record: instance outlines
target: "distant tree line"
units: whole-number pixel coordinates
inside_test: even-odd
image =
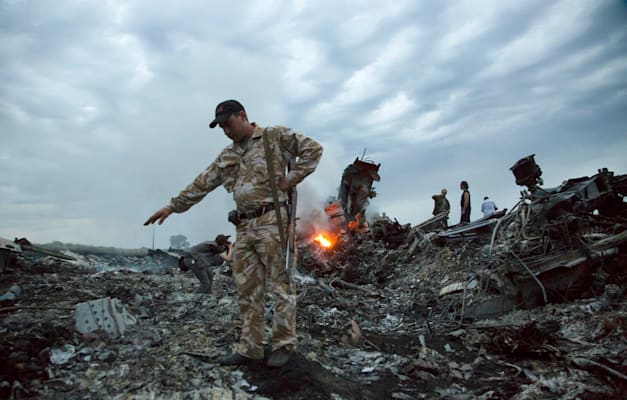
[[[185,249],[190,247],[190,245],[188,241],[186,236],[181,234],[177,234],[179,235],[174,235],[170,237],[170,249],[176,250],[179,249]]]

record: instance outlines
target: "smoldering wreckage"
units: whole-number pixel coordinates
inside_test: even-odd
[[[412,227],[383,215],[366,222],[365,213],[369,198],[374,196],[373,182],[379,180],[379,165],[358,159],[344,171],[337,200],[329,202],[324,211],[299,220],[297,270],[299,351],[286,366],[274,370],[263,367],[222,367],[210,361],[238,338],[237,303],[228,265],[221,266],[213,282],[213,295],[194,294],[195,279],[176,267],[178,254],[159,250],[125,250],[54,244],[39,247],[25,240],[3,241],[0,253],[2,264],[0,397],[4,398],[225,399],[411,399],[422,398],[467,399],[598,399],[627,398],[627,313],[624,293],[627,233],[626,177],[601,168],[596,175],[566,180],[556,188],[542,188],[541,170],[531,155],[520,160],[511,168],[517,184],[524,187],[517,205],[466,225],[442,228],[442,214]]]

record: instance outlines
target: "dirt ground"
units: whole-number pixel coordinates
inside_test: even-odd
[[[234,287],[226,265],[216,270],[212,295],[193,294],[198,283],[193,276],[170,265],[167,257],[135,256],[77,255],[78,263],[24,253],[11,268],[1,275],[0,295],[16,285],[21,289],[16,299],[0,302],[0,398],[93,399],[478,399],[623,399],[627,397],[627,308],[624,294],[610,305],[601,294],[524,309],[516,309],[492,318],[459,318],[459,307],[470,309],[482,289],[470,287],[440,295],[440,289],[457,282],[465,282],[487,263],[480,246],[470,249],[458,243],[436,247],[417,255],[409,255],[407,244],[392,249],[368,237],[355,239],[338,254],[324,254],[324,250],[303,246],[297,278],[299,351],[286,366],[274,370],[261,365],[228,368],[213,363],[212,358],[225,352],[238,336],[238,309]],[[112,338],[102,330],[82,335],[75,329],[75,305],[107,297],[117,299],[136,320],[121,337]],[[625,270],[614,281],[622,288]]]

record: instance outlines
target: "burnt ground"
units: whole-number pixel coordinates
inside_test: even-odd
[[[303,266],[297,273],[299,351],[285,367],[271,370],[262,365],[223,367],[211,362],[212,358],[225,352],[238,336],[238,313],[234,288],[226,266],[217,271],[211,296],[193,294],[197,284],[191,274],[163,266],[162,260],[140,257],[78,256],[81,262],[68,262],[26,254],[1,276],[0,295],[16,284],[22,289],[17,299],[0,303],[0,398],[229,399],[576,399],[623,399],[627,391],[627,309],[624,295],[609,305],[598,296],[578,298],[528,309],[518,309],[490,319],[457,318],[462,292],[439,295],[440,289],[452,283],[462,282],[489,262],[478,248],[456,245],[433,248],[418,255],[408,255],[407,244],[391,250],[379,242],[361,238],[348,245],[343,254],[325,254],[320,250],[302,247]],[[122,337],[110,338],[103,330],[81,335],[75,328],[74,311],[76,304],[105,297],[117,298],[137,320]],[[464,308],[473,306],[473,297],[490,295],[480,287],[466,290]],[[124,269],[135,264],[156,265],[139,272]],[[65,359],[52,361],[51,353],[66,355]],[[624,272],[613,282],[623,283]]]

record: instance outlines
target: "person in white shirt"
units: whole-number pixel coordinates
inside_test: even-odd
[[[485,196],[483,200],[484,200],[481,207],[481,210],[484,216],[485,217],[486,217],[496,212],[497,208],[498,209],[494,201],[490,200],[488,196]]]

